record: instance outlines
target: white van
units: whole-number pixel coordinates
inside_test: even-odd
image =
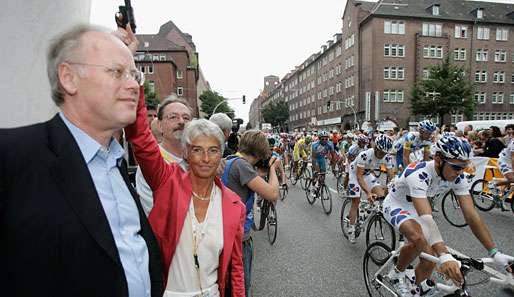
[[[457,129],[463,131],[465,126],[470,125],[474,128],[472,129],[476,131],[490,128],[492,126],[496,126],[500,128],[500,130],[504,131],[505,126],[508,124],[514,124],[514,120],[484,120],[480,121],[466,121],[458,122],[456,125]]]

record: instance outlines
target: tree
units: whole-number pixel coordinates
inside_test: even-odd
[[[280,101],[276,103],[273,102],[269,104],[262,110],[262,114],[263,118],[266,123],[270,123],[274,127],[278,126],[282,127],[289,118],[289,109],[287,103],[284,101]]]
[[[466,118],[472,118],[475,107],[475,102],[473,98],[474,86],[466,76],[463,68],[450,63],[449,56],[441,64],[430,67],[430,73],[429,78],[421,81],[412,89],[411,96],[411,109],[414,114],[421,115],[439,116],[442,122],[445,115],[463,112]]]
[[[145,81],[143,87],[144,85],[145,102],[147,107],[152,107],[157,108],[157,107],[160,103],[160,102],[159,98],[154,89],[151,88],[148,81]]]
[[[217,93],[213,91],[207,90],[202,93],[199,98],[201,102],[201,110],[206,114],[206,118],[209,118],[212,114],[215,108],[218,104],[226,99]],[[216,109],[216,113],[226,113],[232,120],[234,117],[234,110],[227,105],[229,104],[225,101],[219,105]]]

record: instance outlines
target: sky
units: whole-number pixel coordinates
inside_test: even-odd
[[[264,77],[268,75],[276,75],[281,78],[314,53],[318,52],[321,46],[341,31],[341,24],[346,0],[301,1],[295,0],[261,0],[257,1],[233,0],[183,0],[179,1],[163,0],[132,0],[138,34],[156,34],[160,26],[171,19],[182,32],[191,34],[199,55],[200,66],[212,89],[226,98],[241,98],[246,95],[246,104],[242,105],[242,100],[230,100],[229,105],[236,111],[236,116],[247,122],[250,104],[262,90]],[[91,23],[115,29],[114,14],[118,9],[118,5],[123,5],[124,0],[91,0]],[[494,2],[514,3],[514,0],[497,0]]]

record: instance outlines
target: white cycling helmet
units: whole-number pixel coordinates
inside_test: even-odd
[[[388,153],[392,150],[393,146],[393,141],[391,138],[384,134],[381,134],[377,136],[375,140],[375,147],[380,150],[386,153]]]
[[[418,129],[426,131],[431,133],[435,131],[437,127],[436,126],[432,121],[428,120],[424,120],[418,123]]]
[[[444,158],[453,159],[457,159],[467,161],[470,159],[471,150],[471,146],[466,140],[462,140],[454,136],[446,136],[439,139],[435,145],[435,152],[441,154]]]

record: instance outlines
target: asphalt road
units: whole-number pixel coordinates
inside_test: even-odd
[[[273,247],[268,243],[266,229],[254,234],[255,248],[253,278],[253,296],[295,296],[368,296],[365,287],[362,270],[362,262],[365,249],[365,241],[362,235],[353,246],[343,236],[340,227],[339,216],[343,200],[333,193],[333,210],[331,215],[324,215],[319,199],[313,206],[309,205],[300,186],[296,185],[289,188],[289,194],[285,201],[279,201],[277,206],[278,218],[278,237]],[[440,212],[434,215],[442,233],[451,248],[468,256],[485,257],[486,252],[468,228],[457,228],[449,225]],[[514,255],[514,213],[494,210],[488,213],[479,212],[488,225],[499,248]],[[474,286],[469,290],[473,296],[482,296],[495,297],[514,296],[514,290],[507,290],[489,282]],[[331,188],[335,190],[335,181],[333,176],[329,175],[326,180]],[[473,280],[485,278],[484,274],[476,274]]]

